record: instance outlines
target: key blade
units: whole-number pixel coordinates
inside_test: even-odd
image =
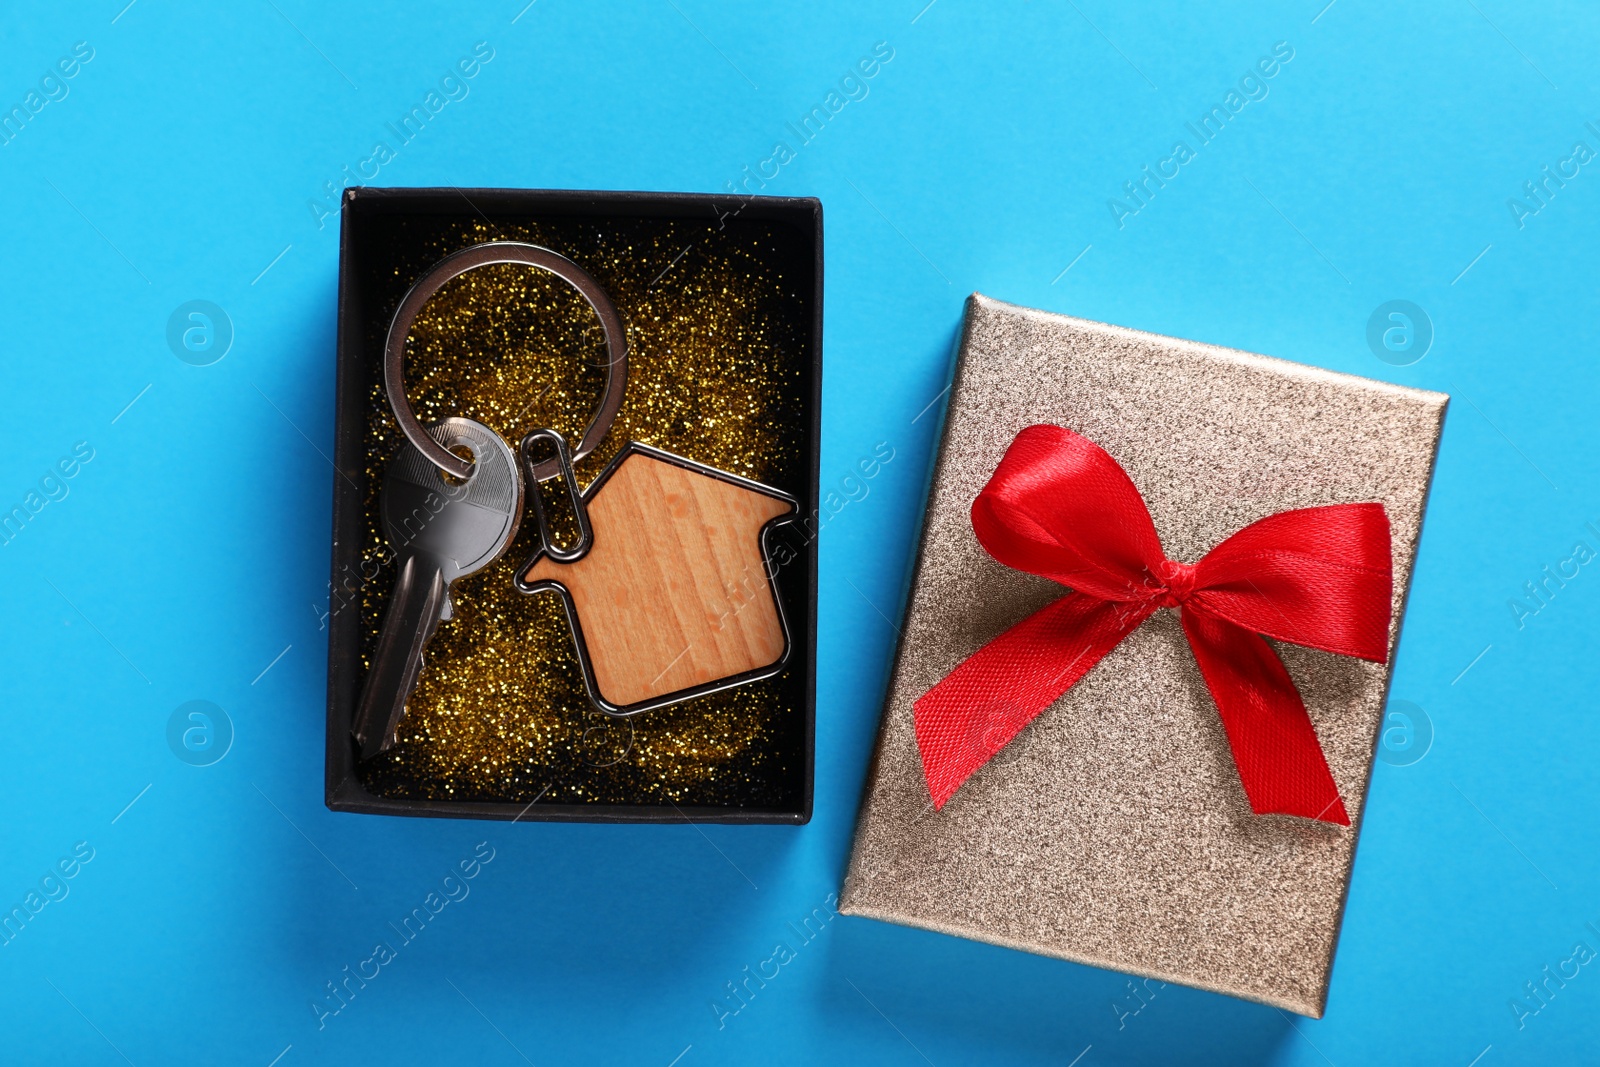
[[[424,651],[440,622],[453,614],[447,594],[453,580],[483,568],[500,556],[514,538],[521,514],[522,486],[515,454],[507,443],[485,425],[454,416],[435,424],[426,431],[445,448],[466,447],[474,457],[473,470],[465,482],[446,482],[414,446],[406,442],[395,456],[385,477],[381,507],[386,536],[399,555],[399,573],[371,668],[365,681],[352,731],[362,759],[369,759],[390,747],[423,666]]]
[[[361,759],[370,759],[389,748],[419,674],[424,650],[438,624],[448,586],[439,559],[410,551],[403,559],[391,602],[386,614],[372,665],[365,680],[352,731]]]

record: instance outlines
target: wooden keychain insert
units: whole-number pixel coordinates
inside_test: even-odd
[[[561,595],[592,702],[611,715],[630,715],[777,674],[787,662],[792,643],[771,559],[770,540],[774,528],[798,512],[796,501],[777,490],[638,442],[630,442],[584,492],[578,492],[565,443],[554,430],[536,430],[522,439],[523,461],[528,471],[536,469],[533,448],[542,441],[553,445],[578,521],[579,539],[566,550],[553,545],[538,491],[529,493],[541,545],[514,579],[521,592],[555,591]]]

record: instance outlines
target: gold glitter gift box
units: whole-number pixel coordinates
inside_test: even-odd
[[[1242,997],[1319,1018],[1323,1011],[1390,675],[1390,665],[1275,643],[1306,705],[1352,825],[1253,813],[1235,768],[1227,736],[1174,611],[1156,611],[935,810],[924,777],[913,720],[913,703],[987,642],[1064,593],[1061,585],[992,560],[974,535],[969,510],[1018,431],[1037,422],[1067,427],[1099,445],[1125,469],[1145,501],[1169,558],[1194,561],[1244,525],[1288,509],[1368,501],[1382,502],[1391,522],[1394,577],[1388,651],[1392,662],[1447,397],[1268,358],[1017,307],[975,295],[970,301],[902,636],[840,907],[841,913],[881,919]]]
[[[563,191],[359,188],[346,190],[342,208],[336,384],[332,573],[325,619],[329,634],[325,803],[334,810],[379,814],[580,821],[804,823],[812,805],[817,501],[821,367],[822,240],[820,204],[815,199]],[[396,560],[380,522],[379,491],[385,470],[403,440],[383,391],[382,359],[389,322],[406,291],[444,256],[492,240],[546,247],[575,262],[606,291],[621,317],[628,343],[626,388],[614,424],[595,450],[574,464],[579,485],[591,484],[630,441],[649,445],[778,490],[798,504],[795,521],[771,528],[766,562],[788,631],[788,656],[778,674],[622,719],[605,714],[590,701],[569,624],[556,592],[519,593],[513,579],[533,550],[536,523],[529,514],[502,558],[451,586],[454,614],[435,634],[392,747],[363,761],[350,737],[355,708],[395,581]],[[525,264],[497,263],[455,277],[423,304],[407,334],[405,395],[424,424],[455,415],[480,421],[514,446],[531,430],[549,426],[576,442],[599,402],[608,361],[600,319],[577,291],[553,275]],[[575,527],[555,482],[541,489],[561,543],[571,544]]]

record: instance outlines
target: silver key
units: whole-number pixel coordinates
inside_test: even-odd
[[[364,683],[352,733],[363,760],[389,749],[423,665],[423,654],[439,623],[452,617],[449,588],[457,579],[483,569],[504,553],[514,538],[522,511],[522,484],[515,453],[498,434],[476,421],[453,416],[427,428],[428,435],[448,450],[463,446],[471,451],[474,463],[466,482],[448,485],[438,469],[410,443],[404,444],[386,472],[381,503],[386,538],[397,553],[399,573],[383,625],[374,661]]]

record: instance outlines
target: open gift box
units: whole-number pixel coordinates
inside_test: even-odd
[[[816,200],[645,193],[359,188],[345,191],[341,232],[326,759],[326,803],[334,810],[379,814],[594,821],[806,822],[812,794],[822,271],[821,210]],[[558,542],[572,544],[575,516],[564,509],[559,479],[526,478],[527,510],[540,503],[541,523],[525,517],[502,557],[449,586],[449,603],[388,748],[364,758],[351,733],[397,578],[398,554],[382,511],[383,486],[405,439],[384,386],[385,340],[405,296],[445,258],[495,242],[550,251],[604,289],[617,316],[611,333],[593,303],[549,271],[497,258],[438,286],[402,328],[404,396],[421,423],[471,418],[512,444],[545,427],[576,443],[610,387],[612,333],[626,338],[626,379],[603,439],[571,463],[593,524],[591,558],[537,572],[530,566],[545,514]],[[717,507],[746,541],[735,554],[704,559],[701,585],[600,584],[595,577],[633,548],[652,549],[687,513]],[[736,627],[775,620],[782,630],[720,676],[697,666],[698,652],[634,679],[626,668],[645,663],[608,607],[619,604],[640,627],[671,624],[706,648]],[[419,528],[452,483],[428,469],[436,494],[418,492]],[[646,486],[644,514],[620,506],[630,484]],[[759,498],[781,503],[734,514],[739,501]]]

